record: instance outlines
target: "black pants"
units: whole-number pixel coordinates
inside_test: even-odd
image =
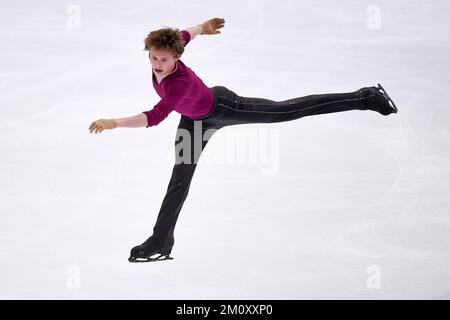
[[[188,193],[193,176],[200,156],[211,136],[219,129],[229,125],[259,123],[271,123],[295,120],[307,116],[351,110],[374,110],[375,92],[375,87],[364,87],[354,92],[344,93],[318,94],[301,97],[278,102],[261,98],[242,97],[223,86],[217,86],[212,88],[214,95],[214,102],[211,111],[204,117],[193,119],[182,115],[177,131],[175,145],[175,163],[169,185],[153,230],[153,239],[164,248],[171,249],[174,244],[174,229],[180,212]]]

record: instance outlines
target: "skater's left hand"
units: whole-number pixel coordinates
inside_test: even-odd
[[[218,34],[222,33],[221,32],[217,30],[223,27],[224,27],[225,20],[222,18],[215,18],[208,20],[201,24],[202,28],[202,35],[204,34],[211,35]]]
[[[100,119],[95,121],[90,125],[89,129],[91,134],[94,130],[96,132],[94,133],[99,133],[103,131],[105,129],[113,129],[117,127],[117,120],[113,119]]]

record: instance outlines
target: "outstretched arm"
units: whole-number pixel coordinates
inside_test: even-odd
[[[89,128],[90,133],[94,132],[95,133],[99,133],[106,129],[113,129],[119,127],[130,127],[134,128],[141,127],[147,127],[147,116],[143,112],[139,114],[131,117],[112,119],[100,119],[92,122]]]
[[[191,40],[193,40],[196,36],[200,35],[202,31],[202,27],[199,25],[197,26],[195,26],[187,28],[184,30],[188,31],[191,37],[190,41]]]
[[[208,20],[203,23],[193,27],[186,28],[185,30],[189,32],[191,36],[191,40],[195,38],[198,35],[202,35],[204,34],[209,35],[220,34],[221,32],[217,30],[224,27],[225,20],[222,18],[214,18]]]

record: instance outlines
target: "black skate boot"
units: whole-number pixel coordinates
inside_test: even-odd
[[[397,107],[384,88],[378,82],[378,87],[371,87],[375,89],[375,96],[373,106],[373,110],[377,111],[381,114],[386,116],[392,113],[397,113],[398,111]]]
[[[152,236],[145,241],[145,242],[138,246],[132,248],[129,259],[128,258],[129,262],[149,262],[169,260],[174,259],[170,255],[172,246],[168,246],[163,248],[153,236]],[[159,255],[155,257],[151,257],[155,255]]]

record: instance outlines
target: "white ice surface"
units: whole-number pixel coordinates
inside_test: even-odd
[[[239,1],[104,1],[2,1],[0,4],[0,299],[238,299],[450,299],[450,130],[449,55],[450,5],[449,1]],[[156,128],[121,128],[92,135],[87,128],[95,119],[131,116],[152,108],[159,100],[151,84],[151,70],[142,41],[149,31],[166,26],[186,28],[212,17],[225,17],[226,24],[220,36],[200,36],[190,43],[181,59],[210,86],[223,85],[241,95],[281,100],[317,93],[346,92],[382,83],[398,105],[399,113],[386,117],[372,111],[354,111],[315,116],[284,123],[228,127],[213,137],[201,160],[177,224],[173,261],[150,264],[129,264],[129,250],[149,237],[168,184],[173,163],[173,139],[180,115],[174,112]],[[279,164],[273,175],[262,174],[267,163],[243,164],[208,162],[225,137],[239,131],[256,131],[263,144],[264,133],[277,138],[269,151]],[[380,30],[367,27],[373,16],[372,4],[381,12]],[[81,10],[79,29],[74,12],[69,5],[76,5]],[[374,288],[367,284],[376,279],[379,286]]]

